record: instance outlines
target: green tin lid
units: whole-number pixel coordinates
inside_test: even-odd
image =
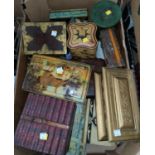
[[[96,3],[93,7],[91,11],[91,20],[96,23],[99,27],[106,28],[111,27],[118,23],[122,15],[121,9],[120,6],[113,2],[108,0],[103,0],[101,1]]]

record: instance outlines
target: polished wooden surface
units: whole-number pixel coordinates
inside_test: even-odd
[[[100,141],[105,139],[107,135],[106,129],[105,118],[105,106],[102,90],[103,92],[102,88],[102,84],[101,75],[96,73],[94,74],[95,82],[95,87],[96,103],[96,110],[97,124],[98,140],[100,140]]]
[[[103,80],[104,94],[106,107],[107,117],[107,121],[108,137],[110,141],[119,141],[128,140],[139,139],[139,127],[139,111],[137,95],[135,83],[134,75],[132,71],[127,69],[111,69],[103,68]]]

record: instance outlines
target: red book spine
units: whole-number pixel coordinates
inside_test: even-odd
[[[49,129],[49,133],[48,131],[49,136],[47,141],[46,142],[44,147],[43,152],[49,154],[53,138],[54,138],[55,131],[55,127],[50,126]],[[56,104],[56,99],[54,98],[50,98],[50,100],[49,107],[47,111],[46,118],[47,120],[51,121],[55,110],[55,107],[57,103]]]
[[[70,127],[71,122],[71,118],[72,120],[75,112],[76,105],[74,104],[76,103],[68,102],[67,112],[66,112],[64,124],[67,125],[69,125]]]
[[[45,140],[40,140],[39,138],[39,141],[38,146],[36,150],[39,152],[43,152],[43,149],[46,142]],[[48,130],[49,126],[44,124],[42,124],[41,131],[42,132],[44,132],[48,134]]]
[[[43,102],[44,102],[44,96],[34,95],[33,100],[31,100],[31,106],[29,106],[28,114],[32,117],[35,116],[35,117],[38,116],[38,118],[41,111]],[[28,130],[28,135],[26,139],[26,144],[25,144],[27,148],[29,148],[34,150],[36,150],[32,148],[32,145],[31,145],[34,140],[35,137],[34,137],[36,133],[37,127],[37,123],[33,122],[31,122],[31,126],[29,132]],[[31,139],[31,143],[30,141],[29,139]],[[36,105],[35,106],[35,107],[32,106]]]
[[[42,129],[42,124],[40,123],[34,123],[36,124],[36,128],[33,138],[32,142],[31,149],[36,150],[37,150],[37,149],[39,145],[39,136]],[[41,115],[43,105],[45,100],[45,96],[43,96],[39,95],[38,98],[36,106],[34,110],[33,115],[35,118],[40,118],[40,113]]]
[[[63,123],[65,119],[65,115],[67,108],[67,102],[64,101],[61,106],[60,112],[59,115],[60,115],[59,118],[58,123],[63,124]]]
[[[42,106],[42,108],[39,118],[41,118],[45,120],[46,118],[46,114],[49,107],[50,101],[50,97],[47,97],[46,95],[44,102]],[[47,142],[43,140],[39,140],[38,147],[37,146],[37,151],[42,152],[45,144]],[[44,132],[48,134],[48,132],[49,126],[45,124],[42,124],[42,128],[41,132]]]
[[[67,133],[68,135],[68,130],[66,129],[62,129],[61,137],[60,137],[59,141],[58,145],[59,143],[57,151],[56,155],[57,154],[64,154],[65,147],[66,143]],[[67,110],[67,104],[68,106],[67,102],[63,102],[63,104],[61,108],[59,120],[58,122],[62,124],[63,124],[64,120],[65,122],[65,117]]]
[[[50,97],[47,97],[46,95],[44,102],[42,106],[42,108],[39,118],[46,119],[47,110],[48,110],[50,102]]]
[[[59,114],[60,116],[60,111],[62,103],[62,100],[57,99],[54,111],[52,118],[53,123],[54,122],[58,122]]]
[[[55,131],[54,137],[51,145],[51,149],[49,154],[54,155],[56,155],[56,153],[59,148],[58,149],[59,143],[59,142],[61,135],[62,129],[58,128],[56,128]]]
[[[38,103],[34,113],[34,117],[39,118],[40,114],[42,110],[42,106],[44,102],[45,96],[39,96]]]
[[[34,133],[36,129],[35,123],[27,122],[27,126],[26,124],[27,127],[30,126],[28,131],[25,131],[25,133],[27,133],[25,137],[24,135],[25,142],[24,140],[24,145],[22,145],[26,148],[30,149],[31,143],[32,142]],[[26,123],[26,122],[25,121],[25,123]]]
[[[44,147],[43,152],[47,154],[51,153],[50,152],[51,144],[53,140],[55,133],[55,127],[52,127],[52,125],[49,129],[49,135],[48,139],[45,144]]]
[[[35,112],[36,107],[38,106],[39,96],[40,95],[34,95],[33,99],[31,103],[30,110],[28,114],[29,116],[33,117]]]
[[[69,131],[70,130],[63,129],[61,136],[61,141],[59,142],[58,151],[57,149],[57,154],[55,155],[65,155],[66,152],[67,142]]]
[[[17,127],[15,134],[15,145],[20,145],[21,144],[22,136],[21,136],[23,128],[24,128],[24,121],[20,120]]]
[[[70,128],[66,131],[64,130],[62,134],[63,135],[62,138],[62,143],[60,144],[61,152],[59,150],[58,155],[62,153],[62,154],[66,152],[69,146],[70,139],[71,133],[71,129],[73,124],[76,107],[76,104],[71,102],[68,102],[68,104],[67,111],[66,111],[64,124],[68,125]]]
[[[33,96],[35,96],[31,93],[29,93],[25,104],[24,109],[22,113],[22,115],[26,115],[25,114],[27,115],[30,107],[31,105],[31,101],[33,100]]]
[[[35,134],[33,138],[31,149],[36,150],[37,150],[39,143],[40,139],[39,141],[40,132],[43,130],[41,130],[42,128],[42,124],[41,123],[37,123],[37,128],[35,132]]]
[[[49,107],[47,111],[46,118],[49,122],[50,121],[52,120],[52,116],[55,110],[56,100],[55,98],[50,98],[50,102]]]
[[[35,126],[35,130],[31,144],[32,145],[28,147],[32,150],[35,150],[35,147],[38,143],[40,130],[38,123],[35,123],[34,121]]]

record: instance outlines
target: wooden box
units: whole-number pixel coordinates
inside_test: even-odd
[[[84,128],[85,124],[86,110],[86,104],[78,104],[77,102],[76,106],[76,110],[74,122],[72,130],[72,133],[70,143],[69,149],[66,155],[84,155],[85,150],[85,146],[86,142],[84,140]]]
[[[125,65],[125,61],[122,55],[120,44],[118,40],[115,32],[113,28],[108,28],[110,29],[105,29],[101,31],[100,35],[102,46],[104,53],[106,61],[107,67],[111,68],[118,67],[124,67]]]
[[[89,65],[73,62],[55,58],[54,57],[50,57],[39,55],[34,55],[31,60],[31,62],[28,68],[23,85],[23,89],[29,92],[32,92],[41,94],[49,96],[53,96],[58,98],[70,100],[83,103],[85,99],[87,92],[90,77],[91,73],[91,70]]]
[[[72,127],[74,119],[74,116],[76,108],[76,104],[72,102],[66,101],[45,96],[37,95],[30,93],[28,96],[26,103],[16,130],[15,135],[15,145],[21,147],[39,152],[46,154],[55,155],[65,155],[68,149],[70,140]]]
[[[87,108],[86,112],[85,135],[84,135],[86,139],[86,154],[90,154],[94,153],[94,154],[98,153],[102,153],[102,154],[106,152],[107,151],[113,150],[116,149],[117,146],[115,142],[109,142],[108,139],[106,139],[103,141],[99,141],[98,138],[98,126],[96,118],[97,114],[96,116],[96,106],[95,99],[88,98],[87,101],[87,105],[86,103]]]
[[[67,28],[69,36],[68,42],[67,43],[68,47],[71,51],[74,57],[85,58],[95,58],[96,56],[97,42],[96,38],[96,34],[97,26],[93,23],[70,23]]]
[[[104,82],[101,82],[101,78],[99,78],[97,74],[95,75],[96,93],[96,104],[97,112],[98,133],[100,140],[103,140],[106,130],[107,132],[109,142],[110,141],[114,141],[135,140],[139,140],[140,128],[139,111],[137,95],[135,83],[134,75],[132,71],[127,69],[113,69],[103,68],[102,77],[102,81]],[[100,87],[96,87],[100,85]],[[102,96],[103,93],[103,98]]]
[[[35,53],[42,54],[65,54],[67,53],[66,42],[66,23],[64,22],[25,22],[22,27],[23,40],[24,44],[24,50],[25,54],[30,55]]]
[[[75,9],[61,10],[55,10],[51,11],[49,15],[49,19],[59,19],[70,18],[74,18],[87,17],[88,15],[88,13],[87,8],[82,8],[84,9]]]

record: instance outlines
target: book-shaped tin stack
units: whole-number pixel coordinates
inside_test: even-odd
[[[29,22],[25,22],[22,27],[23,40],[24,46],[24,52],[25,54],[30,55],[35,53],[42,54],[55,54],[53,55],[61,54],[65,54],[67,53],[66,42],[66,23],[64,22],[35,22],[37,23]]]
[[[30,93],[29,93],[25,106],[20,118],[15,134],[15,145],[21,147],[39,152],[41,152],[45,154],[56,155],[65,155],[65,154],[68,149],[70,140],[71,132],[73,124],[76,107],[75,103],[69,101],[65,101],[45,96],[37,95]]]
[[[23,89],[26,91],[44,95],[51,96],[67,100],[71,100],[75,102],[78,102],[83,103],[85,99],[88,87],[91,71],[90,66],[85,64],[78,63],[50,57],[39,55],[34,55],[31,60],[31,62],[28,68],[26,76],[23,85]]]
[[[116,35],[114,29],[110,28],[108,29],[106,29],[102,30],[100,34],[101,40],[102,45],[106,61],[107,67],[112,68],[119,67],[123,67],[125,66],[125,62],[123,58],[123,56],[121,52],[121,48]]]
[[[87,23],[72,23],[68,25],[67,29],[69,34],[69,38],[67,42],[68,46],[68,47],[71,51],[74,57],[85,58],[94,58],[96,57],[97,41],[96,36],[97,26],[93,23],[89,23],[89,22]]]

